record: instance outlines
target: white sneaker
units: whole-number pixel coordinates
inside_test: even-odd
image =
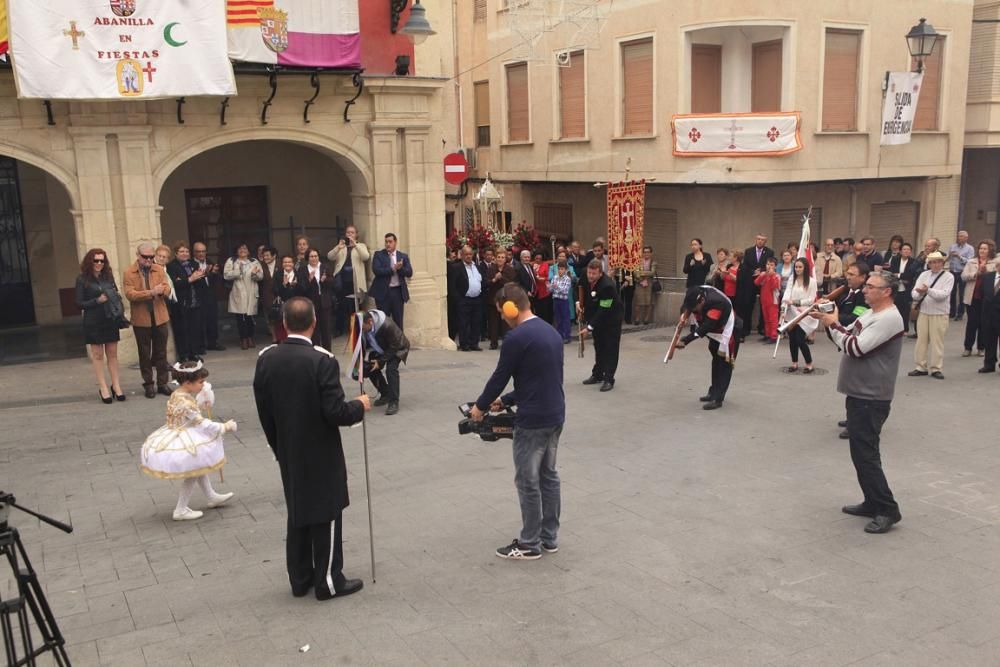
[[[224,494],[216,494],[208,501],[207,506],[209,508],[215,508],[220,506],[224,504],[228,501],[234,496],[234,492],[229,492]]]
[[[203,512],[187,508],[182,509],[184,510],[174,510],[172,518],[175,521],[197,520],[203,516]]]

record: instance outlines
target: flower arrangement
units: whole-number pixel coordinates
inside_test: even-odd
[[[466,233],[454,229],[449,232],[446,241],[446,245],[449,251],[459,252],[464,245],[468,245],[472,248],[474,252],[481,252],[488,248],[493,248],[496,242],[492,230],[478,225],[476,225]]]
[[[512,236],[512,245],[516,253],[525,249],[533,251],[539,246],[540,242],[539,235],[535,229],[523,222],[514,229]]]

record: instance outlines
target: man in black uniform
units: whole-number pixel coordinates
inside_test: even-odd
[[[580,335],[591,335],[594,341],[595,361],[591,377],[583,381],[584,385],[601,384],[600,391],[605,392],[613,389],[618,361],[624,310],[614,281],[603,272],[602,264],[599,259],[593,259],[587,266],[586,284],[582,285],[584,292],[583,305],[578,301],[576,305],[578,315],[582,314],[587,325]]]
[[[323,600],[349,595],[363,588],[362,580],[346,579],[343,574],[342,528],[341,513],[349,504],[346,466],[338,426],[349,426],[362,420],[371,403],[365,394],[352,401],[345,401],[338,363],[329,351],[312,345],[311,337],[316,324],[314,304],[306,297],[293,297],[284,304],[284,323],[289,337],[280,344],[269,346],[260,352],[253,384],[255,400],[262,428],[279,464],[288,515],[286,547],[287,568],[293,595],[301,598],[314,586],[316,599]]]
[[[732,378],[733,369],[739,346],[739,334],[742,321],[735,314],[731,300],[717,289],[707,285],[690,287],[686,293],[682,309],[691,313],[698,323],[697,329],[680,340],[677,347],[681,349],[696,339],[705,337],[709,338],[709,350],[712,358],[711,375],[711,385],[707,394],[699,399],[703,404],[703,410],[715,410],[722,406]]]
[[[844,296],[837,303],[839,324],[849,330],[859,316],[869,309],[862,289],[870,273],[870,268],[864,261],[858,261],[851,265],[845,272],[848,288]],[[850,437],[847,428],[847,418],[838,422],[838,426],[842,429],[838,438],[846,440]]]

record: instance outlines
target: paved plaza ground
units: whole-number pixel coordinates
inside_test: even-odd
[[[904,519],[888,536],[863,533],[865,520],[840,513],[840,505],[861,501],[846,442],[836,438],[844,401],[835,392],[837,355],[822,337],[814,347],[820,374],[789,376],[778,371],[787,361],[787,347],[772,361],[770,345],[745,345],[724,410],[704,413],[696,398],[706,390],[709,358],[705,343],[695,343],[666,367],[661,362],[669,328],[625,334],[617,387],[609,395],[581,385],[592,362],[566,347],[567,424],[560,445],[563,504],[560,551],[535,562],[503,562],[492,551],[515,537],[520,526],[509,441],[490,444],[456,434],[457,404],[475,398],[495,364],[496,354],[414,350],[402,373],[402,409],[394,418],[373,410],[368,422],[378,581],[371,582],[361,428],[344,430],[353,504],[345,515],[345,572],[366,581],[361,594],[328,602],[291,597],[284,569],[285,511],[278,472],[257,421],[250,386],[256,354],[233,349],[206,357],[217,399],[217,418],[238,420],[240,432],[227,438],[225,481],[216,488],[237,493],[233,502],[195,522],[172,522],[177,485],[141,475],[136,463],[143,438],[164,421],[165,398],[143,399],[136,370],[125,371],[128,402],[106,406],[98,402],[88,363],[82,359],[0,367],[0,488],[15,493],[20,503],[75,524],[70,536],[13,512],[62,628],[75,665],[552,665],[1000,665],[1000,431],[997,419],[1000,377],[975,374],[979,358],[962,359],[958,325],[951,324],[944,381],[902,377],[883,437],[883,460]],[[911,369],[913,340],[905,341],[901,376]],[[0,596],[12,592],[0,573]]]

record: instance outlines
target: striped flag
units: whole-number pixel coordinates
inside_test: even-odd
[[[226,0],[229,57],[235,61],[305,67],[346,68],[360,68],[360,32],[358,0]]]
[[[351,364],[351,377],[356,380],[363,381],[364,344],[363,339],[363,314],[357,313],[349,320],[349,344],[352,351]]]

